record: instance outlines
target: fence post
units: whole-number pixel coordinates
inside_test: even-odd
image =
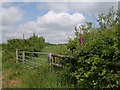
[[[53,60],[52,63],[55,63],[55,56],[53,56]]]
[[[54,63],[57,63],[57,57],[55,57],[55,59]]]
[[[48,55],[48,62],[51,66],[51,61],[52,57],[50,52]]]
[[[22,62],[24,65],[25,55],[24,50],[22,53]]]
[[[16,49],[16,63],[18,63],[18,49]]]

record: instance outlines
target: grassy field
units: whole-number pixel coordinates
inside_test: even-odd
[[[29,63],[29,65],[24,65],[21,63],[16,64],[15,61],[15,52],[13,53],[5,52],[3,49],[3,61],[2,76],[3,74],[2,82],[3,80],[2,85],[2,87],[5,88],[63,88],[72,87],[72,85],[68,84],[69,83],[63,81],[64,77],[63,79],[63,73],[65,73],[65,70],[57,68],[59,69],[56,69],[56,68],[49,66],[49,64],[48,63],[44,61],[40,61],[34,60],[34,62],[37,62],[37,65],[36,65]],[[64,53],[65,49],[66,51],[66,46],[64,45],[56,45],[52,46],[47,46],[41,50],[45,52],[60,53]],[[44,57],[45,59],[45,56],[41,56],[39,57]],[[32,66],[32,67],[29,66],[33,65]]]
[[[2,46],[0,44],[0,90],[2,87]]]
[[[66,45],[49,45],[51,46],[47,46],[42,49],[42,51],[46,52],[57,53],[63,53],[67,50]]]

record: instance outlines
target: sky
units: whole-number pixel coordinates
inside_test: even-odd
[[[39,36],[41,36],[45,38],[46,42],[57,44],[66,43],[68,42],[69,38],[74,38],[74,34],[75,32],[74,28],[79,25],[83,24],[86,22],[93,22],[93,27],[98,27],[98,24],[96,20],[98,19],[98,15],[102,13],[106,14],[111,7],[114,6],[114,9],[117,10],[118,8],[118,2],[24,2],[23,0],[20,2],[8,2],[8,0],[3,0],[7,2],[4,2],[0,3],[0,21],[2,21],[0,24],[0,34],[2,34],[2,37],[0,37],[0,43],[6,42],[7,40],[15,38],[22,38],[24,33],[26,39],[27,38],[28,38],[34,33]],[[16,0],[12,0],[14,1]]]

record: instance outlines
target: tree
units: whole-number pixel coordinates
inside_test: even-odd
[[[45,45],[45,39],[42,37],[40,37],[36,36],[33,32],[33,36],[29,37],[31,38],[25,39],[11,39],[7,41],[7,46],[8,50],[13,51],[15,51],[16,48],[20,50],[31,51],[41,51],[41,50]]]

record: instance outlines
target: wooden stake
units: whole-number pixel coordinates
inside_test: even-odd
[[[16,63],[18,63],[18,49],[16,49]]]
[[[52,57],[50,52],[48,55],[48,62],[51,66],[51,61]]]
[[[55,57],[53,55],[52,63],[56,62],[55,61]]]

